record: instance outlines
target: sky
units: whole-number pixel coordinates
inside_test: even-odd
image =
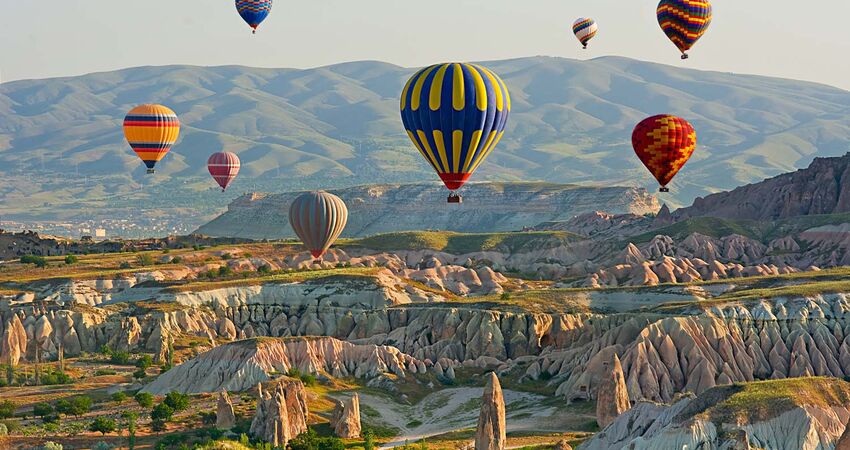
[[[814,81],[850,90],[850,34],[845,23],[850,14],[850,2],[839,0],[714,0],[714,23],[684,63],[658,27],[655,17],[655,0],[276,0],[271,14],[254,37],[237,14],[232,0],[56,0],[22,1],[0,0],[0,81],[67,76],[138,66],[176,64],[306,68],[358,60],[379,60],[413,68],[443,61],[478,61],[540,55],[583,59],[612,55],[708,70],[755,74]],[[587,50],[581,50],[571,31],[571,23],[580,16],[595,18],[601,30]]]

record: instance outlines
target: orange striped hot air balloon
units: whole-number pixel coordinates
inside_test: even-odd
[[[694,152],[697,142],[696,132],[690,123],[681,118],[670,115],[657,115],[641,121],[633,131],[632,140],[634,149],[638,157],[661,185],[660,192],[670,192],[666,186],[686,163]]]
[[[147,173],[154,173],[154,167],[169,151],[179,137],[180,125],[177,115],[169,108],[161,105],[151,104],[145,104],[133,108],[125,117],[123,126],[126,139],[130,146],[147,167]]]

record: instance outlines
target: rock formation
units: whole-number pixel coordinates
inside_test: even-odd
[[[0,338],[0,362],[14,366],[26,355],[27,349],[27,334],[17,314],[13,314],[6,323],[2,333],[2,338]]]
[[[306,397],[303,384],[299,381],[283,381],[277,383],[272,394],[258,385],[258,393],[259,397],[255,415],[250,428],[250,432],[252,436],[270,443],[276,447],[285,447],[288,441],[307,430],[306,421],[307,414]]]
[[[568,443],[566,439],[563,439],[559,441],[554,445],[553,450],[573,450],[573,447]]]
[[[216,427],[221,430],[230,430],[235,424],[236,420],[233,405],[226,391],[221,391],[218,398],[216,412]]]
[[[604,429],[620,415],[626,411],[631,407],[622,367],[619,359],[615,352],[609,365],[607,373],[598,389],[597,398],[596,418],[600,429]]]
[[[504,450],[506,443],[506,431],[505,404],[500,383],[497,375],[491,371],[487,378],[487,383],[484,389],[479,417],[475,437],[475,450]]]
[[[566,220],[578,214],[593,211],[603,205],[611,213],[631,213],[639,215],[658,211],[659,205],[656,198],[642,189],[615,187],[604,188],[532,183],[473,183],[466,186],[466,195],[476,198],[475,204],[450,214],[434,214],[428,210],[417,210],[410,205],[422,204],[443,195],[436,183],[400,185],[374,185],[341,189],[330,191],[345,200],[351,213],[345,234],[349,236],[362,236],[395,231],[433,229],[467,232],[494,231],[509,231],[534,226],[547,221]],[[198,229],[196,233],[212,236],[241,237],[255,239],[278,239],[292,236],[291,231],[276,225],[287,221],[288,207],[298,192],[268,195],[247,194],[234,200],[225,213]]]
[[[337,401],[333,413],[330,423],[336,435],[341,438],[351,439],[360,437],[361,433],[361,424],[359,398],[359,394],[355,394],[347,400]]]
[[[845,426],[844,431],[836,443],[835,450],[850,450],[850,420]]]

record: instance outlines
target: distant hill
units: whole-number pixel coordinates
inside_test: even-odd
[[[398,93],[414,69],[377,62],[356,62],[305,70],[230,67],[142,67],[68,78],[11,82],[0,86],[0,162],[5,172],[0,184],[0,205],[6,217],[46,218],[91,216],[148,217],[181,217],[194,224],[202,223],[240,193],[254,191],[282,192],[310,188],[334,188],[376,183],[404,183],[434,180],[434,175],[404,135],[398,112]],[[673,205],[688,205],[693,198],[755,181],[807,165],[816,156],[837,156],[847,151],[850,138],[850,92],[818,84],[772,78],[691,70],[615,57],[578,61],[543,56],[485,63],[504,78],[512,93],[513,109],[507,133],[498,150],[477,172],[475,180],[536,181],[653,187],[654,183],[633,155],[629,140],[632,126],[647,115],[666,112],[684,116],[697,127],[700,143],[697,153],[673,184],[673,195],[663,200]],[[121,121],[128,108],[143,102],[162,102],[174,108],[184,125],[181,140],[151,178],[144,175],[143,167],[122,140]],[[240,154],[244,169],[227,195],[216,192],[205,171],[206,156],[223,148]]]
[[[656,212],[659,207],[656,198],[642,189],[616,187],[598,188],[540,183],[472,183],[465,189],[466,201],[458,205],[446,205],[444,188],[437,183],[401,185],[372,185],[330,191],[343,198],[350,210],[349,221],[343,236],[358,237],[383,233],[414,230],[440,230],[472,233],[520,230],[547,221],[568,219],[576,215],[595,210],[601,204],[618,213],[646,214]],[[196,233],[218,237],[234,237],[254,239],[276,239],[294,236],[288,220],[289,206],[298,193],[285,193],[265,196],[249,195],[238,198],[228,206],[228,211],[198,229]],[[398,236],[399,245],[406,240]],[[451,244],[447,239],[446,246],[463,244]],[[383,242],[384,247],[392,242]]]
[[[826,158],[816,158],[808,168],[770,178],[761,182],[740,187],[728,192],[719,193],[696,199],[693,206],[676,210],[673,214],[675,221],[693,217],[708,216],[731,219],[756,220],[766,220],[785,219],[795,217],[846,213],[850,212],[850,152],[842,157]]]

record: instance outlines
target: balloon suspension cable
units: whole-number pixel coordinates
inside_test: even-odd
[[[663,186],[659,188],[659,192],[665,193],[670,192],[669,188],[665,187],[667,186]]]
[[[688,59],[689,57],[690,56],[686,53],[684,53],[681,55],[681,59],[684,60]]]

